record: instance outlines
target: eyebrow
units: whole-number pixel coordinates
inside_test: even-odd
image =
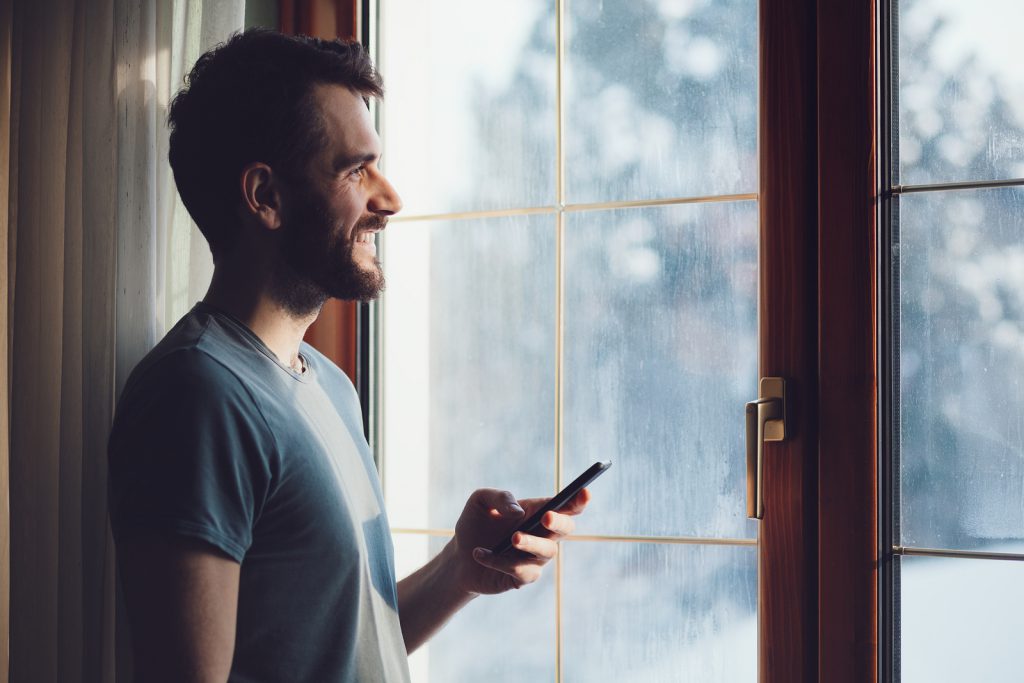
[[[336,169],[341,169],[365,163],[379,161],[380,156],[371,152],[345,157],[337,157],[334,165]]]

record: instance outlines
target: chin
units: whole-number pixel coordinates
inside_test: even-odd
[[[348,301],[371,302],[379,297],[385,286],[385,279],[379,266],[367,268],[356,265],[343,282],[337,282],[335,286],[331,288],[330,293],[332,297]]]

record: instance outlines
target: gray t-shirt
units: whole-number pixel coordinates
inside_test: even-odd
[[[134,368],[119,402],[109,444],[109,504],[115,539],[134,534],[168,533],[203,540],[241,564],[236,643],[230,681],[258,682],[409,681],[408,666],[398,615],[392,544],[376,470],[362,431],[358,400],[351,382],[334,364],[304,342],[299,350],[308,365],[301,375],[286,367],[244,324],[201,302]]]

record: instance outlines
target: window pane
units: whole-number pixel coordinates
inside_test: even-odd
[[[1024,68],[1024,43],[1020,39],[1020,29],[1024,24],[1024,4],[1016,0],[901,0],[899,15],[899,124],[897,141],[901,183],[908,184],[1024,177]]]
[[[757,90],[757,0],[727,0],[715,2],[594,2],[590,0],[566,0],[565,102],[566,200],[573,203],[756,192]]]
[[[901,278],[900,315],[900,402],[902,543],[927,547],[976,548],[1003,539],[1024,539],[1024,189],[911,194],[899,200],[900,223],[899,270]]]
[[[556,77],[554,0],[511,0],[480,2],[476,0],[381,0],[381,69],[387,90],[382,122],[388,176],[404,199],[406,215],[552,205],[555,200],[555,83]]]
[[[579,522],[587,533],[729,537],[754,537],[756,526],[745,518],[745,468],[741,405],[756,394],[757,217],[755,201],[566,214],[564,476],[570,478],[596,460],[613,460],[614,468],[593,486],[601,501]]]
[[[938,681],[983,681],[987,683],[1018,683],[1021,679],[1020,643],[1024,625],[1024,562],[915,557],[903,557],[901,561],[901,599],[900,603],[902,683],[934,683]],[[1002,546],[1001,551],[1024,553],[1024,544]]]
[[[500,683],[541,682],[555,680],[556,642],[554,572],[549,571],[539,581],[525,589],[495,596],[483,596],[473,601],[461,611],[430,641],[411,655],[409,660],[413,683],[442,683],[481,681]],[[449,539],[445,538],[395,534],[396,565],[411,570],[420,566],[442,549]]]
[[[383,257],[389,280],[384,301],[384,425],[384,477],[390,521],[396,527],[452,528],[471,490],[485,486],[507,488],[522,496],[550,495],[554,486],[555,264],[555,218],[541,215],[468,221],[394,223],[386,230]]]
[[[563,660],[566,681],[712,682],[749,683],[756,681],[756,548],[741,547],[655,544],[644,543],[572,542],[563,544],[564,615]]]

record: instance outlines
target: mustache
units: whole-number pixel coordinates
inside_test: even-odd
[[[353,240],[360,232],[373,231],[378,231],[382,230],[386,227],[388,220],[386,216],[373,214],[358,221],[352,231]]]

